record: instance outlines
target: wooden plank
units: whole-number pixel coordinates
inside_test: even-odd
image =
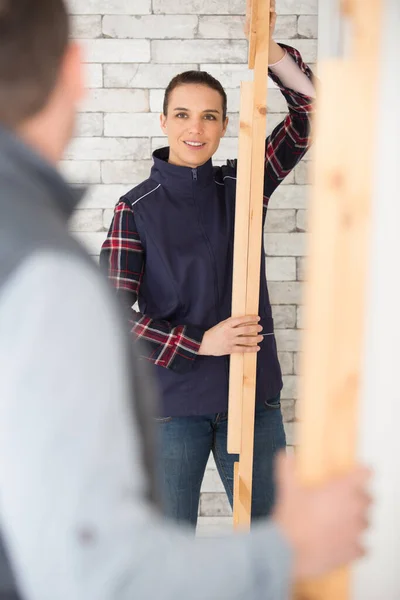
[[[375,142],[375,157],[373,171],[375,180],[372,211],[373,227],[371,245],[371,267],[369,275],[365,349],[362,413],[360,427],[359,455],[374,471],[371,487],[374,500],[373,512],[368,538],[368,555],[357,568],[353,583],[353,600],[390,599],[400,599],[400,572],[398,558],[400,554],[400,514],[399,510],[400,492],[400,471],[398,467],[400,406],[397,390],[398,354],[398,341],[400,337],[400,322],[396,317],[400,304],[400,287],[392,269],[399,252],[399,234],[398,227],[400,212],[396,194],[398,178],[398,142],[400,134],[400,114],[396,107],[396,99],[400,97],[400,72],[397,59],[400,55],[400,4],[398,0],[383,0],[384,14],[382,49],[379,55],[380,74],[379,81],[378,138]],[[381,406],[378,399],[384,399]]]
[[[235,462],[234,465],[234,504],[237,506],[239,502],[239,462]],[[239,526],[238,511],[235,511],[233,521],[234,529],[239,529]]]
[[[270,3],[263,0],[253,0],[253,9],[257,11],[256,32],[256,46],[254,74],[253,131],[249,234],[249,240],[246,300],[246,314],[258,314],[259,308],[259,295],[262,239],[263,195],[265,152],[265,139],[267,104],[267,90],[270,12]],[[257,354],[245,354],[243,360],[244,368],[243,383],[242,438],[239,466],[239,505],[234,507],[234,513],[241,527],[250,528],[253,468],[254,430],[255,400],[257,360]]]
[[[240,121],[238,164],[236,196],[233,274],[232,317],[246,316],[246,303],[249,225],[251,163],[252,153],[253,88],[253,82],[241,82],[241,98]],[[239,454],[241,449],[242,413],[244,353],[235,353],[230,356],[229,397],[229,411],[227,448],[229,453]]]
[[[326,480],[335,470],[329,440],[331,430],[340,438],[335,441],[337,448],[342,442],[341,427],[348,423],[354,424],[356,405],[354,395],[344,397],[335,415],[335,398],[333,392],[337,385],[337,359],[333,352],[342,342],[345,336],[342,326],[336,319],[337,285],[338,279],[345,265],[338,266],[337,261],[341,230],[344,225],[341,201],[343,195],[349,200],[345,187],[349,172],[347,160],[348,132],[352,130],[351,123],[353,116],[350,110],[348,95],[344,96],[343,89],[349,91],[354,71],[349,64],[336,62],[319,66],[323,84],[319,91],[319,108],[316,125],[317,137],[315,152],[315,181],[309,223],[312,234],[309,251],[308,276],[305,303],[306,332],[304,346],[303,382],[300,388],[300,418],[298,459],[300,476],[305,483],[312,485]],[[348,580],[346,572],[342,571],[317,581],[302,583],[296,591],[297,600],[342,600],[348,597]],[[347,298],[353,309],[358,298]],[[355,431],[349,437],[353,442]],[[355,340],[349,340],[351,348]]]
[[[257,40],[257,4],[258,0],[247,0],[247,14],[246,18],[248,25],[249,30],[248,31],[249,48],[248,59],[248,65],[250,70],[253,70],[255,65],[256,48]]]
[[[363,350],[364,302],[366,287],[374,147],[374,125],[377,114],[377,58],[379,51],[381,0],[371,0],[367,6],[359,0],[351,0],[347,6],[354,19],[353,57],[346,62],[339,61],[321,66],[322,85],[318,95],[316,160],[315,165],[315,184],[310,214],[311,239],[306,300],[306,333],[304,347],[303,381],[300,390],[299,472],[303,481],[311,485],[322,482],[333,475],[347,471],[355,463],[359,398]],[[297,600],[348,600],[350,596],[350,570],[345,568],[316,581],[304,582],[296,589]]]

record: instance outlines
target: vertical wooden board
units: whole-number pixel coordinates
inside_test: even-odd
[[[304,482],[309,484],[320,483],[330,476],[334,465],[328,456],[331,452],[328,440],[331,430],[340,436],[340,426],[345,415],[340,419],[333,413],[333,391],[336,381],[336,363],[333,351],[336,346],[335,337],[343,338],[343,331],[335,321],[335,311],[337,276],[337,257],[340,240],[341,217],[339,196],[344,193],[343,187],[347,173],[347,136],[352,116],[342,90],[347,89],[352,73],[350,66],[336,62],[321,66],[323,84],[319,91],[319,108],[316,125],[317,137],[315,152],[315,184],[310,212],[310,228],[312,233],[309,251],[308,280],[305,305],[306,315],[306,330],[304,346],[303,382],[300,387],[301,425],[299,431],[299,443],[298,456],[300,476]],[[339,579],[337,574],[316,581],[303,583],[296,589],[296,600],[343,600],[348,597],[348,576],[342,572]],[[347,404],[348,415],[355,410],[354,401]]]
[[[239,513],[238,509],[239,503],[239,462],[234,462],[234,497],[233,502],[236,509],[233,513],[233,521],[234,529],[239,529]]]
[[[352,35],[353,39],[352,48],[352,55],[354,59],[370,63],[370,81],[376,87],[376,81],[374,78],[377,74],[379,59],[379,49],[381,44],[382,34],[383,0],[346,0],[345,5],[347,15],[352,19],[353,23],[352,28]]]
[[[248,37],[249,44],[248,59],[248,66],[250,70],[254,69],[256,51],[257,33],[257,4],[258,0],[247,0],[247,17],[249,26]]]
[[[360,458],[373,469],[371,488],[374,504],[370,514],[371,526],[365,540],[368,552],[355,571],[352,600],[400,599],[400,571],[399,567],[400,545],[400,471],[398,467],[400,407],[398,388],[398,341],[400,337],[400,322],[397,317],[400,304],[400,288],[397,274],[394,268],[399,252],[399,228],[400,208],[397,199],[399,160],[400,117],[397,100],[400,96],[400,72],[397,59],[400,55],[400,4],[398,0],[383,0],[384,21],[381,29],[384,33],[379,59],[379,104],[377,124],[378,134],[375,144],[373,205],[372,210],[371,268],[369,274],[365,353],[359,452]]]
[[[247,273],[246,314],[258,314],[259,308],[259,296],[262,240],[264,167],[265,159],[265,142],[268,64],[269,36],[270,4],[264,0],[253,0],[257,7],[257,35],[254,80],[252,171],[251,178],[248,266]],[[242,428],[242,440],[239,467],[239,489],[243,491],[240,498],[239,520],[241,525],[249,527],[251,520],[251,504],[252,490],[255,404],[257,355],[246,354],[244,358]]]
[[[238,164],[236,196],[234,249],[232,303],[232,316],[246,316],[246,303],[249,227],[250,187],[252,148],[253,93],[253,82],[241,82],[241,98],[240,121]],[[243,379],[243,362],[244,354],[237,353],[230,355],[229,397],[229,410],[227,448],[229,453],[236,454],[240,453],[241,446]]]
[[[303,343],[304,357],[302,370],[303,375],[299,388],[301,415],[301,426],[299,430],[299,447],[298,452],[300,472],[303,481],[312,484],[320,481],[325,477],[326,463],[324,452],[325,445],[328,404],[329,379],[331,370],[329,347],[331,332],[331,318],[333,306],[335,273],[335,251],[339,221],[337,198],[337,187],[342,181],[343,155],[347,122],[342,117],[342,111],[345,107],[345,101],[341,86],[343,69],[342,65],[336,62],[320,64],[322,83],[318,91],[318,108],[315,121],[316,136],[314,170],[314,183],[309,211],[309,223],[311,234],[308,251],[308,279],[305,289],[305,334]],[[343,117],[349,112],[344,109]]]
[[[252,487],[253,477],[254,430],[255,410],[255,398],[256,376],[257,355],[248,353],[244,357],[244,373],[242,419],[242,441],[239,466],[240,497],[239,502],[239,522],[242,527],[250,528],[251,520]]]
[[[250,208],[248,266],[248,277],[246,306],[247,314],[258,314],[259,306],[259,295],[262,237],[263,199],[265,160],[265,139],[267,104],[267,95],[269,36],[269,25],[270,19],[269,4],[263,0],[258,0],[257,27],[257,44],[254,77],[254,101],[252,162]]]
[[[320,90],[320,113],[318,117],[315,169],[316,173],[313,203],[311,209],[311,223],[312,239],[310,257],[308,290],[306,300],[306,336],[304,346],[303,384],[301,390],[302,424],[300,428],[298,457],[301,478],[308,483],[318,483],[335,474],[347,471],[354,464],[357,434],[358,404],[361,376],[365,294],[372,185],[371,179],[373,148],[370,131],[365,130],[365,122],[374,122],[374,78],[369,81],[367,64],[356,61],[326,65],[322,70],[323,85]],[[299,588],[297,598],[303,600],[348,600],[350,592],[350,570],[343,569],[320,580],[304,584]],[[341,93],[344,88],[347,92],[345,96]]]

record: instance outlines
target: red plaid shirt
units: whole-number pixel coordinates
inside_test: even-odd
[[[187,361],[192,361],[196,358],[205,330],[191,325],[181,325],[173,327],[168,321],[153,319],[134,310],[138,295],[145,266],[144,251],[135,223],[134,209],[122,199],[116,205],[113,220],[101,251],[101,263],[107,270],[109,279],[130,309],[130,326],[134,339],[141,339],[147,342],[143,347],[144,357],[156,364],[179,372],[188,368]],[[273,192],[304,156],[310,144],[310,119],[313,109],[313,99],[287,88],[270,70],[269,75],[277,84],[288,104],[289,113],[266,140],[265,163],[264,205],[265,209]],[[308,77],[312,77],[311,71],[294,48],[284,46],[297,64]],[[235,165],[237,161],[229,161]]]

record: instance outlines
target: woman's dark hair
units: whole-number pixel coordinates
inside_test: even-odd
[[[61,63],[68,44],[69,22],[66,6],[63,0],[0,0],[0,122],[12,129],[44,108],[56,83]]]
[[[168,106],[171,93],[176,88],[181,85],[192,84],[203,85],[217,91],[221,95],[223,110],[223,120],[225,120],[227,115],[227,96],[225,91],[220,82],[208,73],[204,71],[198,71],[190,70],[177,75],[171,80],[165,92],[163,107],[163,112],[165,116],[167,116]]]

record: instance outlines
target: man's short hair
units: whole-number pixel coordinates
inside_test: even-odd
[[[46,105],[56,84],[61,63],[68,45],[69,29],[69,20],[64,0],[0,0],[0,123],[8,127],[13,128],[40,112]]]

